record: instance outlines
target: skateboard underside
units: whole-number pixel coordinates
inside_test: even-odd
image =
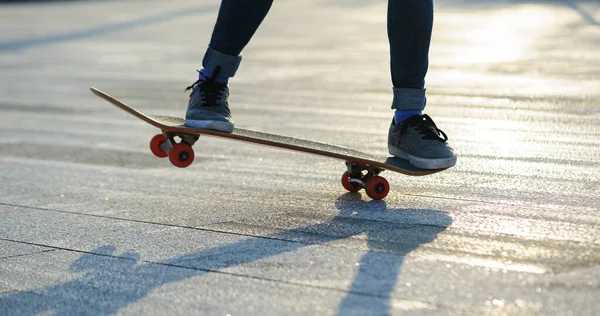
[[[192,147],[198,140],[203,133],[194,133],[175,131],[172,129],[161,129],[162,133],[154,136],[150,142],[150,147],[153,154],[158,157],[164,158],[168,157],[171,163],[175,166],[182,168],[188,167],[193,162],[195,155]],[[389,182],[378,174],[385,170],[370,163],[361,163],[360,160],[355,158],[346,160],[347,171],[342,176],[341,182],[344,188],[351,192],[356,192],[364,188],[367,195],[374,199],[383,199],[389,193]],[[328,149],[331,151],[331,145],[296,139],[285,139],[290,142],[277,143],[277,147],[292,149],[291,146],[298,146],[304,150],[301,151],[309,152],[309,148],[315,149],[315,151]],[[259,133],[261,137],[254,135],[254,140],[262,140],[257,142],[265,145],[269,145],[266,135],[260,132],[239,129],[233,133],[247,138],[251,134]],[[173,117],[159,116],[149,116],[158,122],[172,124],[175,129],[179,128],[184,122],[182,119]],[[362,153],[345,148],[336,146],[336,150],[344,152],[346,154],[360,154]],[[374,157],[368,157],[363,155],[362,159],[371,158],[378,159]],[[306,147],[309,143],[313,146]],[[279,141],[284,141],[284,139],[279,139]],[[214,136],[216,134],[207,134]],[[287,146],[278,146],[284,144]],[[286,137],[277,136],[282,138]]]

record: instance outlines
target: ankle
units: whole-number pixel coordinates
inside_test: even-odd
[[[199,80],[204,80],[209,79],[213,76],[212,72],[204,68],[202,68],[199,72]],[[222,76],[218,76],[215,78],[212,79],[223,84],[228,84],[229,77]]]
[[[422,115],[422,111],[414,110],[396,110],[394,116],[395,123],[398,124],[403,121],[412,116],[417,115]]]

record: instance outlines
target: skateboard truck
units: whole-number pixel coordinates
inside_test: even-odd
[[[367,195],[373,199],[380,200],[386,197],[390,189],[389,184],[386,179],[378,175],[385,169],[354,162],[346,161],[347,170],[342,176],[341,182],[343,187],[350,192],[357,192],[363,188]],[[177,167],[184,168],[190,165],[194,159],[194,152],[191,146],[196,143],[200,136],[191,134],[171,132],[162,130],[162,133],[156,135],[151,139],[150,148],[154,155],[161,158],[169,157],[170,162]],[[176,137],[181,140],[177,143]]]
[[[155,156],[162,158],[169,157],[170,162],[177,167],[184,168],[190,165],[194,159],[194,152],[192,147],[201,136],[191,134],[171,132],[162,130],[162,133],[154,136],[150,143],[150,149]],[[390,189],[388,181],[379,175],[384,169],[353,162],[346,162],[347,170],[343,175],[341,181],[344,188],[350,192],[357,192],[363,188],[367,195],[373,199],[380,200],[386,197]],[[179,143],[175,138],[179,138]]]
[[[162,134],[157,134],[151,139],[150,148],[153,154],[158,157],[161,158],[169,157],[170,162],[177,167],[184,168],[190,165],[193,161],[195,156],[192,147],[201,135],[178,133],[162,130]],[[178,143],[174,137],[178,137],[180,140]]]
[[[379,200],[385,198],[389,192],[389,184],[386,179],[378,175],[385,169],[383,169],[352,162],[345,162],[348,170],[343,175],[341,181],[344,188],[350,192],[358,192],[359,190],[364,188],[368,196],[376,200]],[[363,176],[363,171],[367,172]]]

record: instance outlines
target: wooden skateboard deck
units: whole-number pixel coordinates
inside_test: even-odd
[[[235,127],[233,133],[228,133],[211,130],[194,128],[184,126],[185,120],[177,117],[153,115],[147,115],[103,92],[91,86],[90,89],[94,94],[136,117],[161,130],[162,134],[156,135],[151,141],[150,148],[157,157],[167,157],[177,167],[187,167],[193,160],[194,154],[191,147],[198,139],[200,135],[224,138],[313,154],[343,160],[349,170],[342,177],[342,184],[349,191],[355,192],[363,188],[372,199],[383,199],[389,191],[389,185],[386,180],[377,175],[384,170],[388,170],[412,176],[422,176],[439,172],[446,169],[421,169],[410,165],[408,161],[394,157],[379,157],[345,147],[314,141]],[[175,137],[181,138],[180,142],[175,141]]]

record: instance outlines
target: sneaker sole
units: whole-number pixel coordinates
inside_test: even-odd
[[[230,122],[222,121],[200,120],[186,120],[185,123],[186,126],[194,128],[214,130],[223,132],[228,133],[232,133],[234,129],[234,124]]]
[[[457,160],[456,156],[441,158],[424,158],[412,155],[396,147],[388,146],[389,153],[394,156],[403,159],[408,160],[410,164],[416,167],[423,169],[442,169],[449,168],[455,166]]]

